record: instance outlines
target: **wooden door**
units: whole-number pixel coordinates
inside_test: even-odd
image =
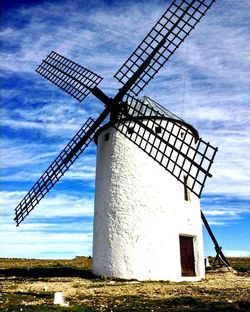
[[[193,241],[193,237],[180,236],[180,252],[181,264],[182,276],[195,276],[195,267],[194,256]]]

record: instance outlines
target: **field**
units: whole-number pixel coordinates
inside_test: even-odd
[[[77,257],[72,260],[52,260],[0,259],[0,311],[26,312],[33,311],[80,311],[84,312],[97,311],[152,311],[178,311],[188,312],[199,311],[217,311],[221,312],[242,311],[250,311],[250,258],[228,258],[235,272],[211,271],[206,273],[206,279],[200,282],[186,283],[125,281],[117,280],[104,280],[96,278],[91,274],[91,258]],[[62,291],[68,306],[63,307],[53,304],[54,293],[58,291]]]

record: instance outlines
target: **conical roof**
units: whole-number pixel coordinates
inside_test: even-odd
[[[128,96],[127,103],[128,105],[127,110],[128,108],[128,113],[131,117],[135,118],[144,119],[156,118],[172,120],[172,121],[177,122],[184,125],[192,131],[196,138],[200,137],[199,136],[198,132],[193,126],[189,124],[179,117],[158,103],[147,96],[145,96],[141,99],[139,100],[133,97]]]
[[[125,102],[127,104],[126,108],[127,116],[122,110],[118,118],[124,122],[127,120],[134,119],[164,119],[179,123],[184,125],[191,130],[196,138],[197,140],[199,137],[198,131],[191,125],[187,123],[182,119],[158,103],[147,96],[145,96],[141,99],[133,98],[135,97],[128,96]],[[100,132],[105,129],[114,124],[114,120],[110,120],[110,121],[98,129],[95,136],[95,143],[97,140],[97,138]]]
[[[145,95],[142,99],[143,104],[148,105],[148,106],[153,108],[154,110],[159,112],[165,116],[165,117],[181,121],[185,121],[179,117],[161,105],[155,101],[150,98],[146,96]],[[151,111],[151,115],[152,117],[152,113]],[[155,116],[157,116],[156,113]]]

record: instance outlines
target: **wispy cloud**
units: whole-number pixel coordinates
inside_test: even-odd
[[[31,221],[34,222],[34,218],[42,218],[46,215],[46,218],[51,218],[57,216],[63,217],[67,216],[70,218],[74,216],[93,216],[93,197],[83,193],[81,197],[78,195],[61,193],[57,194],[50,195],[41,202],[41,209],[36,209],[32,212],[31,217]],[[14,217],[14,211],[13,209],[19,202],[26,193],[27,192],[13,191],[2,191],[1,194],[0,205],[1,203],[1,212],[3,216],[10,217]]]

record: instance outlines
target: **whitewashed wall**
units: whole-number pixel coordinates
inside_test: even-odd
[[[144,280],[168,280],[172,281],[199,280],[204,277],[204,264],[202,230],[200,212],[200,201],[195,195],[191,194],[191,201],[187,202],[184,198],[184,186],[145,153],[116,130],[113,128],[103,129],[98,138],[96,177],[96,186],[93,251],[93,273],[100,276]],[[195,236],[194,245],[196,273],[196,277],[181,277],[179,235]],[[105,141],[104,137],[106,133],[110,133],[109,141]]]

